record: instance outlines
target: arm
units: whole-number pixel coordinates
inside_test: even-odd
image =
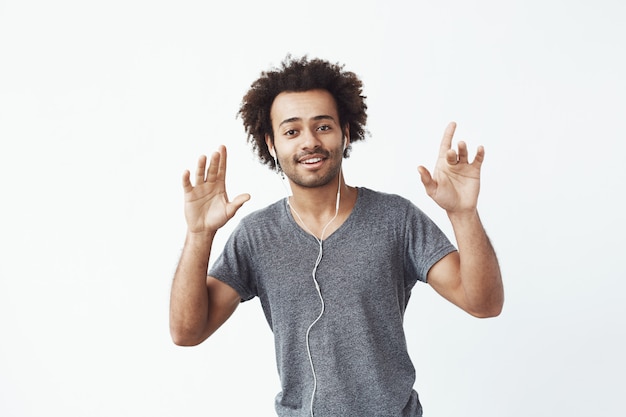
[[[231,203],[225,191],[226,150],[223,146],[211,156],[210,167],[206,169],[207,158],[203,156],[199,159],[194,186],[190,183],[190,174],[187,170],[183,176],[183,184],[185,200],[185,216],[188,228],[185,243],[172,285],[170,303],[170,332],[175,345],[197,345],[206,339],[229,318],[236,308],[240,300],[236,291],[229,286],[214,278],[207,275],[208,263],[214,237],[218,229],[223,226],[250,197],[246,194],[237,196]]]
[[[442,140],[438,159],[433,175],[424,167],[418,167],[421,179],[429,196],[446,211],[451,222],[459,250],[444,257],[431,268],[428,274],[428,281],[439,294],[472,315],[479,317],[495,317],[501,312],[504,300],[503,286],[498,261],[493,248],[482,225],[477,210],[477,202],[480,185],[480,169],[485,156],[483,146],[479,147],[474,161],[470,163],[468,159],[467,145],[463,142],[458,142],[458,154],[451,147],[456,124],[450,122]]]

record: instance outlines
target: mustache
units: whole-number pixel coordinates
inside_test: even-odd
[[[331,154],[329,151],[320,149],[315,149],[317,150],[301,152],[293,157],[296,162],[300,160],[305,157],[312,155],[320,156],[325,158],[329,158]]]

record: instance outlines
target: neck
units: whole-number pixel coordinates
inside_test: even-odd
[[[289,205],[296,221],[301,227],[321,241],[332,234],[347,218],[355,205],[357,194],[356,189],[345,184],[341,172],[336,179],[321,187],[310,188],[294,186],[292,190],[292,195],[289,199]]]
[[[341,172],[337,177],[324,186],[310,188],[298,186],[290,181],[292,195],[289,199],[290,205],[296,209],[302,216],[319,218],[326,217],[330,214],[331,216],[335,214],[337,210],[338,196],[340,199],[339,204],[341,210],[341,201],[345,200],[352,188],[346,185]]]

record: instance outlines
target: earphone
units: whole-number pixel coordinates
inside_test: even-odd
[[[313,378],[313,387],[310,400],[310,416],[314,417],[314,412],[313,408],[317,386],[317,377],[315,371],[315,367],[313,362],[309,339],[311,330],[324,314],[325,310],[325,303],[318,280],[316,275],[318,266],[321,262],[323,255],[323,244],[325,232],[332,222],[337,218],[340,206],[341,194],[341,168],[338,177],[338,184],[335,208],[335,214],[323,228],[319,238],[310,230],[294,207],[290,203],[288,194],[287,199],[287,204],[296,216],[306,231],[315,238],[319,246],[319,251],[311,274],[315,288],[321,304],[319,315],[316,318],[308,327],[305,336],[305,340],[308,358]],[[275,162],[277,171],[280,170],[275,149],[271,149],[270,153]],[[347,144],[344,139],[343,151],[347,148]],[[283,185],[288,192],[283,180]]]
[[[296,215],[305,229],[315,238],[319,245],[319,252],[312,273],[313,280],[321,305],[320,313],[315,320],[311,323],[307,329],[305,338],[308,357],[313,377],[313,389],[311,394],[310,407],[310,413],[311,417],[314,417],[313,407],[317,386],[317,378],[311,352],[309,340],[310,332],[313,327],[322,317],[325,311],[325,304],[319,284],[316,275],[317,269],[323,257],[323,241],[325,232],[329,225],[337,218],[340,204],[341,176],[340,174],[339,177],[338,186],[335,209],[335,214],[323,228],[319,238],[316,237],[306,225],[299,214],[293,206],[289,203],[289,199],[287,199],[287,203]]]
[[[276,171],[279,171],[280,168],[279,167],[278,161],[275,150],[273,149],[268,149],[270,154],[274,160],[275,166]]]

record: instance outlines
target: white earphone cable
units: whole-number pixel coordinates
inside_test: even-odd
[[[290,203],[288,198],[287,203],[296,215],[307,232],[312,235],[317,241],[319,245],[319,252],[312,273],[313,280],[321,305],[319,316],[308,326],[306,333],[306,342],[307,352],[313,378],[313,388],[310,403],[310,413],[311,417],[314,417],[313,405],[317,387],[317,378],[311,352],[309,340],[310,332],[313,327],[322,317],[325,311],[325,304],[316,275],[317,269],[323,257],[323,241],[325,232],[328,227],[338,216],[340,202],[341,176],[340,174],[336,201],[335,214],[324,227],[319,238],[316,237],[306,225],[299,214]]]
[[[317,378],[311,352],[309,340],[310,332],[313,327],[321,318],[325,311],[325,304],[320,287],[319,283],[316,276],[317,269],[323,257],[323,241],[326,230],[337,217],[339,211],[341,191],[341,169],[340,169],[335,209],[335,214],[324,227],[319,238],[308,228],[295,208],[289,203],[289,192],[286,187],[284,175],[282,176],[283,180],[281,182],[287,193],[287,204],[295,214],[306,231],[315,238],[319,245],[319,251],[312,273],[312,277],[321,305],[320,312],[316,319],[311,323],[307,329],[305,338],[308,357],[313,377],[313,387],[310,402],[310,416],[314,417],[314,408],[313,408],[315,396],[317,389]],[[280,173],[277,157],[273,154],[277,169]],[[344,148],[345,151],[345,143]]]

